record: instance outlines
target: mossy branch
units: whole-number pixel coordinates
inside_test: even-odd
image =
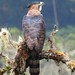
[[[22,43],[21,41],[20,43],[17,47],[17,53],[14,59],[13,60],[6,56],[2,53],[0,53],[0,56],[4,58],[6,60],[5,67],[2,69],[1,67],[0,71],[0,75],[3,75],[5,72],[13,70],[12,71],[12,73],[15,73],[11,75],[20,75],[18,74],[23,75],[25,74],[26,66],[26,60],[28,59],[29,55],[28,56],[27,46],[25,41],[24,39]],[[63,53],[65,52],[58,51],[58,50],[55,45],[54,42],[54,37],[56,33],[58,30],[56,25],[54,25],[54,27],[51,33],[50,34],[49,39],[48,37],[49,46],[50,44],[50,49],[48,50],[43,50],[39,55],[39,60],[46,59],[48,60],[51,59],[55,61],[57,61],[57,63],[60,63],[61,62],[67,65],[67,66],[71,71],[71,72],[75,71],[75,61],[74,60],[70,60],[70,59],[67,54]],[[12,41],[11,42],[12,44]],[[7,64],[9,65],[6,65]]]
[[[40,59],[44,59],[44,58],[48,60],[49,59],[53,59],[53,60],[58,62],[59,64],[61,62],[67,65],[67,67],[72,71],[70,72],[74,72],[75,70],[75,61],[70,59],[68,55],[63,52],[59,51],[55,46],[54,41],[54,37],[56,33],[58,30],[56,25],[54,25],[53,31],[51,33],[48,39],[49,45],[50,45],[50,49],[48,50],[43,50],[42,53],[40,53],[39,57],[40,55]]]

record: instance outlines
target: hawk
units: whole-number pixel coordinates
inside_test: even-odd
[[[37,1],[32,3],[28,6],[28,12],[27,13],[23,18],[22,23],[22,27],[25,40],[25,41],[27,45],[29,56],[29,58],[27,62],[29,67],[30,74],[33,75],[39,75],[39,71],[40,73],[39,69],[40,65],[39,60],[39,53],[43,52],[42,51],[43,45],[44,45],[45,37],[45,24],[43,16],[41,13],[42,7],[44,3],[44,2]]]

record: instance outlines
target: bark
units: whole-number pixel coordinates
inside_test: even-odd
[[[2,53],[0,53],[0,56],[4,58],[6,61],[8,65],[9,66],[7,66],[2,69],[1,67],[0,71],[0,75],[3,75],[5,72],[13,70],[12,71],[13,74],[11,75],[25,75],[25,71],[27,66],[26,63],[27,58],[28,60],[29,54],[28,56],[27,46],[25,42],[25,39],[23,42],[22,41],[18,47],[17,56],[16,54],[15,59],[11,60],[10,58],[6,56]],[[67,66],[71,71],[71,72],[75,71],[75,61],[74,60],[70,60],[70,57],[69,59],[68,54],[67,56],[64,52],[58,51],[56,47],[55,46],[54,41],[54,37],[56,33],[58,30],[57,31],[57,27],[55,24],[53,30],[51,33],[48,39],[49,45],[50,45],[50,49],[48,50],[43,50],[39,55],[39,60],[46,59],[47,60],[51,59],[55,61],[57,61],[57,63],[60,63],[61,62],[67,65]]]

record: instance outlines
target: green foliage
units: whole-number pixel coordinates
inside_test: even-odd
[[[65,28],[60,29],[55,38],[56,40],[56,47],[57,45],[59,49],[60,48],[62,50],[66,49],[64,50],[67,51],[74,50],[75,48],[75,27],[70,25],[71,26],[68,26]]]
[[[74,50],[75,50],[75,26],[69,25],[67,27],[59,29],[59,30],[55,36],[55,44],[59,51],[60,50],[66,52],[68,52]],[[49,40],[47,40],[45,42],[44,50],[45,49],[49,49],[49,45],[47,41]],[[50,31],[47,31],[46,34],[47,38],[46,39],[48,39],[49,35],[50,35]]]
[[[17,39],[19,35],[22,36],[22,34],[21,30],[15,27],[11,27],[10,26],[9,31],[11,34],[13,38],[17,40]]]
[[[11,27],[10,29],[9,27],[9,32],[12,34],[21,34],[21,30],[19,30],[19,29],[15,27]]]
[[[74,34],[75,32],[75,26],[69,25],[67,27],[59,29],[59,31],[57,35],[59,34],[61,36],[65,38],[66,37],[71,33]]]

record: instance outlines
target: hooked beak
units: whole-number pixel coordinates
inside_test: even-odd
[[[46,3],[43,2],[40,2],[39,5],[42,6]]]

